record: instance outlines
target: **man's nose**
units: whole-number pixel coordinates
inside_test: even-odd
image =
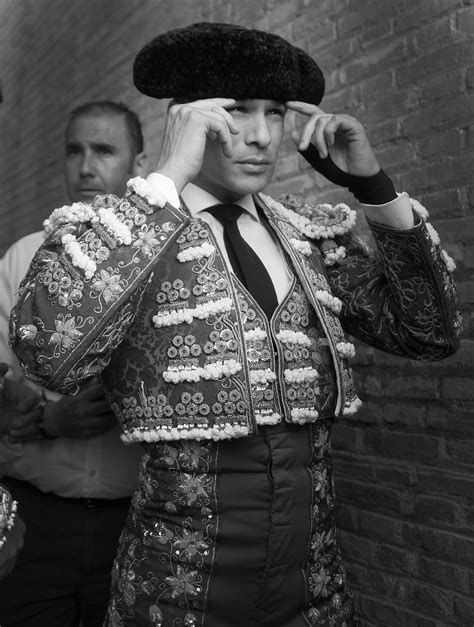
[[[85,152],[82,156],[80,164],[80,172],[81,176],[85,177],[86,176],[90,176],[94,174],[94,161],[93,157],[90,152]]]
[[[263,115],[255,115],[257,116],[252,116],[248,123],[246,139],[247,144],[256,144],[262,148],[267,147],[271,141],[271,136],[266,117]]]

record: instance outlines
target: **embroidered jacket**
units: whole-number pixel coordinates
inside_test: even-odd
[[[11,343],[29,377],[51,389],[73,394],[84,380],[101,372],[115,412],[121,417],[127,441],[242,437],[255,432],[258,424],[274,424],[283,419],[298,423],[314,422],[330,411],[336,415],[354,412],[359,406],[348,361],[355,348],[344,339],[343,330],[382,350],[416,359],[442,359],[456,350],[462,328],[451,273],[454,264],[440,247],[436,231],[426,222],[427,212],[415,201],[411,201],[419,221],[412,230],[399,231],[371,223],[380,254],[378,258],[349,233],[356,216],[346,205],[307,207],[289,196],[281,203],[261,194],[256,198],[294,270],[295,282],[269,322],[251,295],[227,269],[210,228],[202,220],[191,218],[185,206],[177,210],[139,178],[130,180],[125,198],[97,197],[93,209],[80,203],[55,211],[46,227],[50,234],[36,256],[21,287],[19,300],[11,321]]]

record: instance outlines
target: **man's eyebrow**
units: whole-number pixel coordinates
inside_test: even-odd
[[[91,148],[95,149],[100,148],[107,148],[114,151],[116,150],[116,146],[112,144],[106,143],[108,142],[91,142],[90,144]]]

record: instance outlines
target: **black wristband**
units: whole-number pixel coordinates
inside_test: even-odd
[[[381,169],[374,175],[366,177],[352,175],[347,173],[342,170],[332,161],[331,157],[321,158],[315,146],[311,144],[306,151],[301,151],[301,155],[308,161],[313,168],[322,174],[330,181],[339,186],[347,188],[359,202],[367,204],[380,205],[394,200],[397,196],[393,183],[386,173]]]

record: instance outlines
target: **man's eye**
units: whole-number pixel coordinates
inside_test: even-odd
[[[268,114],[271,115],[276,115],[284,118],[286,111],[287,110],[276,108],[274,109],[269,110]]]
[[[80,149],[78,147],[74,146],[68,146],[66,149],[66,156],[69,157],[75,156],[79,154],[80,153]]]
[[[113,153],[112,149],[106,146],[102,146],[104,147],[99,147],[98,150],[99,154],[104,155],[112,155]]]
[[[244,113],[246,108],[240,105],[236,105],[236,106],[230,108],[226,110],[231,114],[234,113]]]

